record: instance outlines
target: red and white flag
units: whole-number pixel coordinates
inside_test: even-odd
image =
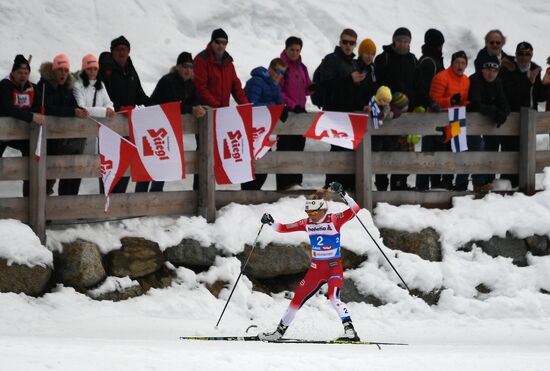
[[[104,187],[104,192],[106,197],[105,212],[107,212],[109,204],[109,196],[119,179],[123,176],[131,162],[131,158],[137,156],[135,145],[124,138],[106,126],[95,120],[99,126],[99,149],[101,165],[100,169]]]
[[[270,140],[270,136],[274,129],[281,115],[284,105],[280,104],[281,105],[261,106],[253,107],[253,118],[252,122],[253,130],[253,147],[254,159],[257,160],[263,157],[276,142],[276,140]]]
[[[214,147],[215,171],[215,176],[217,184],[237,184],[253,180],[255,179],[253,165],[252,105],[241,105],[234,107],[230,107],[218,108],[213,111],[214,135],[215,140]]]
[[[130,138],[137,148],[138,156],[132,158],[131,166],[132,181],[167,181],[185,179],[185,166],[180,102],[173,102],[163,104],[132,110],[129,116]]]
[[[342,147],[355,150],[363,138],[367,130],[368,114],[358,114],[350,113],[325,111],[319,113],[309,129],[304,135],[305,137],[325,142]]]
[[[40,124],[38,137],[35,150],[35,159],[36,161],[40,161],[41,157],[42,145],[41,147],[42,142],[43,130],[43,125],[41,125]]]

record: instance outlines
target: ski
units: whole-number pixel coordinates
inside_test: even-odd
[[[390,342],[357,341],[349,340],[314,340],[290,338],[284,338],[274,341],[263,341],[269,343],[276,343],[299,344],[343,344],[366,345],[386,346],[387,345],[406,346],[406,343]],[[182,340],[217,341],[262,341],[256,336],[215,336],[195,337],[183,336],[179,338]]]

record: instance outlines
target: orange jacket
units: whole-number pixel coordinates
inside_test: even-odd
[[[469,78],[464,74],[461,76],[457,76],[454,72],[451,67],[450,67],[436,74],[432,80],[430,91],[430,98],[442,108],[447,108],[451,107],[451,97],[458,92],[461,96],[460,106],[466,106],[468,103],[468,94],[470,83]]]

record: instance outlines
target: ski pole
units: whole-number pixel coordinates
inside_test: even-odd
[[[412,295],[411,291],[399,273],[393,265],[389,259],[375,240],[361,220],[352,208],[350,206],[350,210],[352,211],[354,215],[360,223],[371,239],[375,244],[386,260],[397,275],[410,294]],[[338,194],[344,202],[345,204],[349,206],[348,202],[345,199],[342,194],[338,193]]]
[[[218,320],[215,327],[217,328],[220,322],[229,303],[241,276],[242,276],[247,265],[253,252],[258,238],[263,228],[264,224],[262,224],[254,241],[252,245],[252,248],[236,280],[228,299],[227,299],[226,303]]]

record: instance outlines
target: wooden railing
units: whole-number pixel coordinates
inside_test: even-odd
[[[359,204],[370,210],[379,202],[420,204],[428,206],[449,207],[452,197],[469,192],[436,192],[374,191],[372,179],[375,173],[400,174],[430,174],[453,173],[458,174],[519,173],[521,192],[532,195],[535,191],[535,174],[540,173],[545,166],[550,166],[550,151],[536,151],[536,134],[550,133],[550,112],[540,113],[525,108],[521,113],[512,113],[505,124],[498,129],[481,114],[467,114],[468,135],[520,135],[520,152],[371,152],[371,137],[377,135],[438,135],[434,127],[447,125],[447,114],[405,114],[397,120],[386,122],[378,131],[371,127],[356,152],[269,152],[255,164],[255,173],[356,174],[355,197]],[[34,158],[14,157],[0,159],[0,181],[13,180],[30,180],[30,193],[28,198],[20,197],[0,198],[0,218],[15,218],[30,224],[40,238],[44,241],[46,220],[52,221],[95,218],[195,214],[202,215],[210,222],[214,220],[216,209],[232,202],[251,204],[275,201],[284,196],[306,194],[312,190],[289,192],[267,191],[228,191],[216,190],[213,160],[213,131],[212,114],[198,120],[189,115],[183,115],[183,129],[185,134],[199,134],[200,151],[185,151],[186,170],[188,174],[200,174],[199,191],[111,194],[109,214],[104,214],[104,195],[46,196],[46,179],[75,178],[99,178],[99,155],[93,154],[46,156],[47,139],[68,138],[95,138],[98,134],[97,125],[86,119],[48,117],[42,140],[42,159],[38,163]],[[38,136],[37,126],[6,117],[0,119],[0,140],[30,139],[31,148],[30,153],[34,153]],[[306,132],[315,117],[315,113],[302,114],[290,114],[286,123],[280,123],[274,132],[279,135],[300,135]],[[121,115],[110,121],[102,121],[121,135],[128,135],[127,120]]]

